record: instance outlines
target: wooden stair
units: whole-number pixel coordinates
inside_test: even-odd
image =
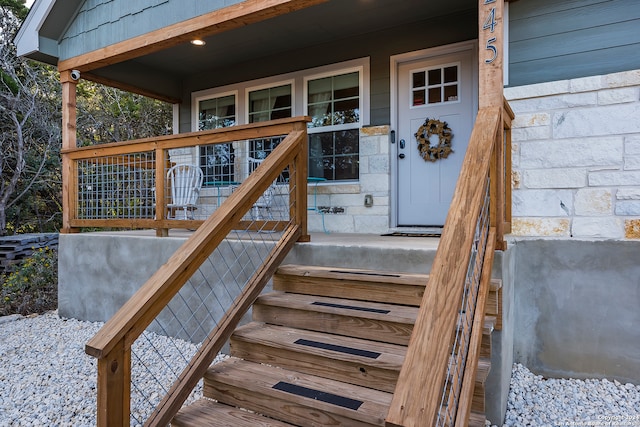
[[[172,422],[172,426],[323,426],[383,426],[424,290],[429,275],[288,265],[280,267],[273,279],[274,292],[260,296],[253,305],[253,322],[236,329],[230,340],[231,358],[210,367],[204,378],[204,399],[181,409]],[[488,318],[483,333],[482,357],[479,362],[470,425],[484,425],[484,385],[490,369],[490,335],[495,323],[495,318]],[[493,281],[492,290],[497,292],[499,282]]]

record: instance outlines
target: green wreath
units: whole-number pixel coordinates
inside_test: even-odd
[[[427,118],[422,126],[418,130],[415,135],[418,145],[418,149],[422,158],[426,161],[433,162],[441,159],[447,158],[453,151],[451,147],[451,142],[453,134],[447,123],[434,119]],[[431,135],[438,135],[439,141],[437,146],[431,146],[430,139]]]

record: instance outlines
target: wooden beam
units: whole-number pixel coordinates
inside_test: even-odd
[[[77,142],[77,134],[76,130],[77,124],[76,93],[76,89],[77,81],[71,77],[71,71],[65,71],[60,73],[60,79],[62,86],[62,150],[71,150],[76,148]],[[70,220],[75,217],[77,194],[77,187],[70,184],[77,182],[74,178],[74,173],[72,165],[72,160],[67,155],[62,155],[62,181],[63,187],[62,192],[63,216],[62,233],[70,233],[75,231],[70,225]]]
[[[293,12],[328,1],[329,0],[248,0],[141,35],[94,51],[58,62],[58,70],[66,70],[77,69],[84,72],[100,68],[170,48],[197,38],[203,38]]]
[[[125,340],[123,339],[113,348],[105,358],[98,360],[97,401],[97,427],[123,426],[129,426],[130,420],[131,349],[125,347]]]
[[[88,80],[104,85],[112,87],[128,92],[159,100],[165,102],[172,104],[179,104],[183,101],[179,98],[177,98],[168,96],[152,91],[140,88],[133,85],[126,84],[115,80],[104,77],[91,73],[83,73],[81,78]]]
[[[504,9],[504,0],[479,0],[479,6],[479,100],[479,108],[490,107],[503,107],[504,98],[503,93],[504,83],[503,72],[504,44],[504,27],[503,23]]]

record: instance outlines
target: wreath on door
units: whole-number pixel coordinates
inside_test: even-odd
[[[434,162],[440,159],[447,158],[453,151],[451,147],[451,142],[453,134],[447,123],[434,119],[427,118],[424,123],[415,134],[416,139],[418,143],[418,149],[422,158],[426,161]],[[437,134],[439,142],[436,146],[431,146],[430,137]]]

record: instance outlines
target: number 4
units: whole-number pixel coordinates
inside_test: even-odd
[[[495,20],[495,8],[492,8],[488,16],[483,25],[483,30],[490,29],[490,32],[493,33],[495,28],[497,24]]]

